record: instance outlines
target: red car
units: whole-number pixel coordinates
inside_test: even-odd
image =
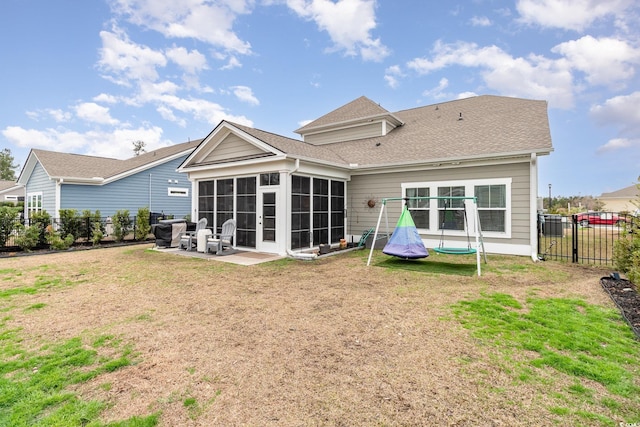
[[[577,215],[577,221],[580,225],[584,226],[591,225],[617,225],[619,226],[629,220],[626,218],[610,212],[588,212],[586,213],[581,213]]]

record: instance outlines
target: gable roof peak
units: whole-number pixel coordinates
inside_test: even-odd
[[[158,162],[164,162],[193,150],[202,141],[199,139],[155,149],[124,160],[113,158],[81,154],[59,152],[40,149],[32,149],[20,175],[19,183],[24,184],[24,180],[38,161],[49,177],[75,180],[99,179],[103,180],[129,173],[142,168],[150,167]]]
[[[360,97],[336,109],[305,125],[294,131],[295,133],[302,134],[311,129],[324,127],[328,125],[358,121],[366,118],[377,117],[388,115],[392,115],[389,111],[365,96]]]

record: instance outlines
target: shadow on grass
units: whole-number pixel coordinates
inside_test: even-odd
[[[431,258],[419,260],[408,260],[397,258],[389,258],[377,261],[373,265],[380,267],[398,270],[412,271],[424,273],[441,274],[464,276],[472,276],[476,274],[478,268],[474,262],[467,264],[437,261]]]

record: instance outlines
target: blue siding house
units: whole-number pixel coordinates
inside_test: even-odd
[[[191,184],[188,180],[186,174],[177,172],[177,168],[197,146],[202,140],[196,140],[155,150],[124,160],[64,153],[35,149],[31,150],[17,182],[25,188],[25,218],[29,218],[30,213],[43,210],[49,213],[52,217],[57,218],[61,209],[100,211],[101,216],[113,216],[118,210],[129,210],[131,215],[135,215],[139,208],[149,207],[150,212],[166,214],[181,218],[191,214]]]

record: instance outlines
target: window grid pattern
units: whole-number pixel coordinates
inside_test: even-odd
[[[478,210],[478,214],[480,218],[480,223],[483,231],[494,232],[505,232],[506,228],[506,185],[479,185],[474,187],[474,192],[477,199]]]
[[[465,197],[465,186],[447,186],[445,187],[438,187],[438,197],[442,197],[445,199],[438,199],[439,219],[439,229],[465,231],[465,199],[454,199],[448,197]]]
[[[291,249],[298,249],[310,247],[311,231],[310,203],[311,199],[311,178],[294,175],[291,178],[292,182],[291,199]]]
[[[430,215],[430,204],[431,200],[427,199],[416,199],[407,201],[407,206],[412,216],[414,222],[417,228],[428,229],[430,225],[429,219]],[[416,197],[430,197],[430,188],[407,188],[405,191],[405,197],[409,198]]]
[[[236,234],[237,244],[240,246],[256,248],[256,202],[257,198],[256,189],[256,177],[247,177],[245,178],[237,178],[236,203],[237,203],[236,220]]]
[[[336,242],[345,236],[344,222],[345,192],[345,182],[332,180],[331,183],[331,242]]]

